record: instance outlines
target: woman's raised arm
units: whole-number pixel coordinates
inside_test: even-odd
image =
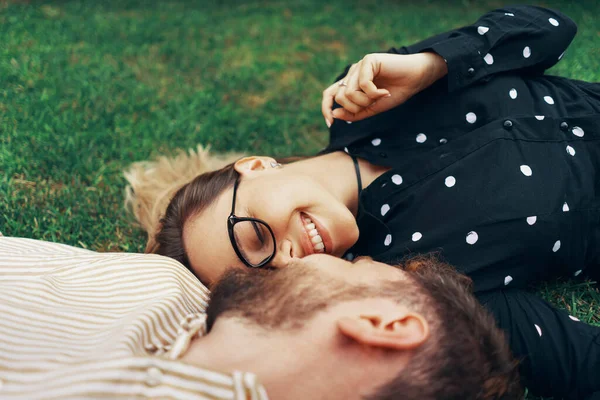
[[[438,54],[446,60],[448,67],[448,90],[453,91],[503,72],[521,70],[525,72],[541,73],[558,62],[577,33],[577,26],[569,17],[557,11],[533,6],[514,6],[499,9],[486,13],[473,24],[435,36],[410,46],[390,49],[389,53],[402,54],[412,54],[431,51]]]
[[[560,12],[533,6],[515,6],[495,10],[485,14],[471,25],[440,34],[410,46],[390,49],[386,54],[371,54],[357,63],[347,67],[331,86],[323,92],[322,111],[328,125],[336,118],[352,121],[360,120],[390,109],[402,103],[440,78],[447,75],[447,87],[450,92],[487,80],[496,74],[511,71],[520,71],[527,74],[541,74],[559,61],[576,34],[577,27],[571,19]],[[334,101],[343,107],[339,111],[332,112]],[[428,54],[436,57],[415,57]],[[436,78],[432,80],[423,79],[423,76]],[[403,76],[393,76],[389,73],[397,73]],[[445,62],[444,69],[437,65]]]

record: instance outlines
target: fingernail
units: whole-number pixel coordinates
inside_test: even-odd
[[[331,126],[331,122],[330,124],[329,120],[325,119],[326,124],[328,127],[329,129]]]
[[[385,96],[383,97],[388,98],[392,96],[391,93],[389,93]]]

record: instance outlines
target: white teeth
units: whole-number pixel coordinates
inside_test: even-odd
[[[316,226],[309,217],[303,216],[303,221],[305,229],[308,234],[313,246],[313,250],[318,253],[323,253],[325,248],[322,237],[320,236]]]

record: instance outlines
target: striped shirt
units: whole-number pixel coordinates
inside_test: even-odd
[[[185,267],[171,259],[155,255],[122,253],[98,253],[65,245],[20,238],[0,237],[0,399],[139,398],[249,399],[260,400],[267,398],[263,387],[258,383],[254,374],[238,372],[221,372],[186,364],[176,359],[186,351],[192,336],[203,334],[203,320],[209,292]]]

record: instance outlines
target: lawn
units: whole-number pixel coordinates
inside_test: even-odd
[[[381,0],[343,1],[298,0],[294,1],[67,1],[44,2],[0,0],[0,229],[4,234],[66,243],[100,251],[143,251],[145,235],[122,209],[125,181],[121,173],[130,163],[202,144],[211,144],[215,151],[231,150],[278,155],[311,154],[325,146],[329,134],[320,112],[320,93],[345,65],[368,53],[410,43],[430,35],[475,21],[483,12],[502,5],[500,1],[403,1]],[[590,81],[600,81],[600,2],[545,1],[542,5],[560,9],[579,25],[579,33],[565,57],[550,73]],[[587,281],[554,282],[537,288],[545,297],[584,321],[600,324],[598,286]]]

